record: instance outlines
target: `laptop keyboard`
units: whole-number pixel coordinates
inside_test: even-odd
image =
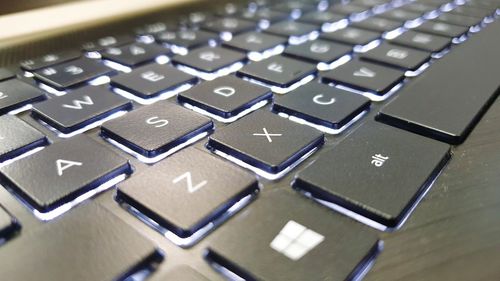
[[[0,69],[0,183],[42,226],[32,230],[4,206],[0,206],[0,276],[9,280],[210,280],[214,278],[233,280],[361,280],[384,247],[379,234],[399,230],[452,157],[452,146],[461,144],[497,96],[499,84],[497,72],[500,58],[492,46],[498,45],[500,6],[499,0],[393,0],[354,0],[347,2],[311,0],[282,2],[258,0],[218,5],[211,11],[195,11],[178,17],[177,21],[145,24],[125,34],[112,34],[83,44],[80,50],[72,49],[23,60],[14,69]],[[196,258],[212,269],[209,274],[188,263],[155,272],[169,261],[169,252],[144,236],[144,229],[151,229],[180,251],[202,248]],[[106,196],[112,200],[113,210],[102,206],[98,200]]]

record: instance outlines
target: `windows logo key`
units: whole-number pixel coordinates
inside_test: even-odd
[[[279,233],[272,241],[270,244],[271,248],[284,255],[290,259],[296,261],[300,259],[324,240],[324,236],[292,220],[289,220]]]

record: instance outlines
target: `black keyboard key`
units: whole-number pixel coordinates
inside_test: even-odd
[[[83,44],[82,47],[85,51],[90,52],[95,52],[103,50],[110,47],[114,47],[123,45],[134,42],[135,40],[136,39],[132,36],[128,35],[121,35],[117,36],[108,36],[100,38],[95,41],[88,42]]]
[[[278,4],[272,7],[272,9],[290,14],[291,14],[293,18],[297,18],[301,15],[310,11],[316,10],[315,6],[310,4],[303,1],[286,1],[288,2]]]
[[[29,71],[33,71],[42,68],[76,59],[81,56],[81,53],[77,51],[65,51],[63,52],[46,54],[46,55],[39,57],[22,61],[20,64],[22,69]]]
[[[383,95],[386,93],[403,79],[403,72],[398,70],[392,69],[375,64],[354,60],[322,74],[322,78],[324,82],[332,82],[348,86],[361,91],[368,91],[377,95]]]
[[[284,93],[288,91],[288,88],[299,82],[304,80],[307,76],[312,78],[308,80],[312,80],[315,72],[315,67],[313,64],[305,63],[301,61],[281,56],[275,56],[262,61],[250,63],[237,72],[237,75],[275,86],[272,90],[279,93]]]
[[[320,130],[327,133],[336,134],[340,133],[352,121],[370,108],[370,100],[361,95],[357,95],[343,90],[315,82],[311,82],[283,96],[277,97],[274,102],[273,110],[280,113],[284,113],[295,118],[299,118],[311,123],[314,127],[321,126]]]
[[[135,33],[140,36],[153,36],[161,32],[170,31],[174,31],[178,29],[178,25],[175,23],[162,21],[158,21],[156,22],[152,22],[144,25],[140,27],[135,30]]]
[[[458,6],[450,11],[450,13],[455,14],[463,15],[466,16],[482,18],[493,15],[494,11],[490,9],[485,9],[476,7],[468,6]]]
[[[377,15],[379,17],[386,18],[390,20],[400,21],[404,21],[405,22],[409,21],[411,22],[419,19],[422,15],[422,13],[417,13],[405,10],[398,8],[399,9],[395,9],[387,11]]]
[[[450,146],[445,144],[394,128],[380,123],[370,122],[361,127],[329,151],[324,154],[304,170],[300,172],[294,183],[294,187],[309,193],[316,198],[339,206],[381,224],[381,228],[394,228],[399,226],[417,201],[425,192],[446,163],[450,156]]]
[[[20,119],[14,116],[4,115],[6,116],[0,116],[0,162],[13,158],[37,147],[45,145],[48,141],[44,135]]]
[[[154,159],[159,156],[167,157],[166,153],[172,154],[174,149],[178,149],[192,139],[203,133],[207,132],[213,128],[213,124],[211,120],[205,117],[196,114],[178,105],[165,101],[148,106],[140,108],[120,118],[108,122],[101,127],[102,135],[113,140],[118,143],[147,158],[146,161],[153,162],[159,161],[162,158]]]
[[[168,271],[163,274],[157,273],[154,274],[150,277],[148,277],[148,281],[161,281],[170,280],[175,281],[173,280],[186,281],[210,281],[206,277],[191,267],[186,265],[179,265],[181,266],[176,266],[172,269]]]
[[[225,48],[219,47],[205,47],[192,50],[187,56],[177,55],[172,58],[172,62],[180,68],[191,74],[197,75],[206,80],[212,80],[220,76],[227,75],[228,73],[233,71],[231,67],[238,63],[243,63],[246,59],[246,55],[242,53]],[[223,73],[219,71],[225,68],[231,68]]]
[[[384,122],[443,141],[454,144],[461,144],[498,94],[498,88],[500,84],[497,73],[497,69],[500,65],[500,57],[496,54],[496,49],[491,47],[499,42],[497,36],[500,32],[500,23],[495,22],[463,43],[460,48],[457,48],[435,63],[417,79],[405,86],[400,93],[398,97],[380,112],[379,119]],[[451,81],[444,85],[443,81]]]
[[[374,231],[355,223],[340,215],[318,207],[311,202],[291,193],[274,190],[276,191],[264,194],[243,213],[234,218],[211,239],[206,257],[209,261],[234,273],[244,280],[274,280],[279,281],[326,280],[357,280],[368,267],[381,249],[381,245]]]
[[[194,84],[198,79],[191,75],[185,73],[169,65],[151,64],[133,70],[132,72],[120,74],[111,78],[111,85],[144,99],[156,97],[166,92],[171,91],[185,84]]]
[[[290,43],[295,43],[302,42],[310,38],[312,32],[319,31],[319,27],[315,25],[293,21],[284,21],[273,24],[267,29],[264,32],[272,34],[279,36],[284,36],[289,38]],[[297,42],[294,41],[296,37]]]
[[[18,221],[12,216],[0,205],[0,239],[2,240],[2,244],[8,239],[15,235],[20,229],[21,227]]]
[[[181,238],[181,240],[172,241],[181,246],[190,246],[197,241],[182,240],[182,238],[188,238],[202,228],[228,214],[228,209],[238,202],[256,193],[258,189],[258,184],[255,177],[241,169],[196,148],[189,148],[174,155],[119,185],[117,199],[131,206],[157,223],[162,229],[157,229],[169,238],[168,231]],[[220,176],[220,171],[224,171],[224,177]]]
[[[361,59],[368,60],[400,68],[407,70],[415,71],[430,59],[430,53],[424,51],[416,50],[408,49],[410,48],[401,47],[387,43],[383,43],[375,48],[365,53],[361,54]]]
[[[287,19],[288,18],[288,14],[286,13],[268,9],[269,8],[263,8],[255,11],[247,10],[242,12],[239,16],[240,17],[244,19],[261,23],[264,23],[264,27],[266,27],[270,24]]]
[[[427,14],[439,8],[439,5],[428,3],[424,3],[414,2],[412,3],[406,4],[401,7],[404,10],[410,11],[411,12],[418,13],[422,15]]]
[[[122,64],[128,66],[137,66],[137,65],[152,61],[159,56],[168,54],[170,51],[162,46],[155,44],[134,43],[132,44],[119,47],[113,47],[102,51],[102,55],[103,59],[105,59]]]
[[[462,15],[456,14],[447,13],[443,13],[433,20],[461,26],[475,26],[481,24],[483,19],[481,18]]]
[[[429,33],[442,36],[451,37],[459,37],[467,33],[470,27],[454,25],[442,22],[434,21],[428,21],[414,28],[414,30],[426,33]]]
[[[404,24],[400,21],[396,21],[378,17],[371,17],[358,22],[354,22],[350,25],[352,26],[360,28],[377,32],[388,32],[396,29],[402,26]]]
[[[272,179],[281,177],[298,163],[324,143],[324,139],[323,134],[311,128],[294,123],[278,116],[268,111],[261,110],[251,114],[239,121],[218,130],[209,138],[208,147],[217,153],[221,152],[241,161],[252,167],[246,167],[258,173],[263,170],[264,172],[259,175]]]
[[[343,3],[335,4],[330,7],[329,6],[329,11],[334,12],[332,13],[342,14],[348,16],[354,16],[359,15],[368,11],[369,7],[348,3],[348,4]]]
[[[33,208],[37,217],[43,220],[48,220],[60,214],[56,208],[62,207],[62,211],[69,209],[64,204],[69,203],[87,192],[94,191],[98,186],[131,171],[127,160],[85,135],[80,135],[73,138],[55,143],[29,157],[23,158],[0,168],[0,178],[3,185],[12,190],[19,197]],[[57,212],[50,213],[53,209]],[[29,171],[29,176],[25,175]]]
[[[0,68],[0,81],[2,81],[10,79],[15,77],[16,76],[15,73],[14,73],[8,69],[4,68]]]
[[[62,90],[69,87],[76,86],[103,75],[109,74],[113,70],[94,60],[83,58],[54,66],[40,69],[34,72],[35,78],[59,90]]]
[[[352,27],[348,27],[328,33],[322,33],[321,38],[328,40],[336,41],[342,43],[353,45],[365,45],[379,38],[380,38],[381,34],[377,32],[370,31]]]
[[[330,12],[326,11],[314,11],[306,14],[299,18],[298,21],[313,24],[318,26],[327,27],[328,27],[329,24],[333,24],[343,20],[347,21],[345,16],[343,15]]]
[[[44,280],[69,280],[78,281],[101,280],[123,280],[130,275],[149,266],[154,266],[162,260],[163,256],[153,243],[120,219],[104,208],[96,204],[90,204],[52,223],[22,234],[5,245],[0,252],[0,258],[2,262],[0,269],[0,275],[7,280],[39,281]]]
[[[286,48],[285,55],[297,58],[302,59],[315,63],[320,63],[329,64],[352,51],[352,47],[347,45],[340,44],[329,41],[319,39],[317,40],[311,41],[298,45],[292,45]]]
[[[218,35],[214,33],[198,30],[182,30],[177,32],[173,31],[168,31],[160,33],[154,36],[157,40],[170,46],[171,50],[175,53],[182,54],[187,54],[188,50],[206,44],[210,41],[218,39]],[[179,48],[183,48],[180,51]]]
[[[0,115],[2,115],[31,103],[43,100],[46,98],[43,92],[37,88],[21,81],[16,79],[6,80],[7,81],[0,82]]]
[[[288,42],[285,38],[277,36],[264,33],[256,32],[252,31],[238,35],[234,37],[229,41],[221,43],[225,46],[232,48],[250,53],[250,52],[261,53],[268,50],[281,46],[281,52],[284,48],[284,45]],[[249,54],[249,57],[252,58],[253,56]]]
[[[232,17],[226,17],[224,18],[220,18],[207,22],[202,25],[202,28],[209,31],[219,33],[224,37],[223,33],[228,33],[232,35],[238,34],[243,32],[252,30],[256,28],[256,23],[251,21],[236,18]],[[229,38],[232,36],[228,36],[230,37],[226,37]]]
[[[132,106],[131,102],[111,92],[105,86],[89,86],[74,91],[70,94],[50,99],[41,103],[35,105],[32,112],[33,116],[39,119],[64,134],[68,134],[76,130],[84,128],[90,124],[101,120],[117,112],[121,111],[130,110]]]
[[[446,37],[413,31],[409,30],[389,41],[392,43],[423,50],[433,52],[439,52],[443,50],[451,45],[451,38]]]
[[[209,81],[202,83],[187,91],[180,93],[178,97],[179,102],[189,105],[190,108],[195,107],[198,112],[200,109],[207,112],[212,117],[221,117],[216,119],[223,122],[232,122],[246,114],[248,114],[250,110],[254,110],[258,107],[264,106],[272,97],[272,93],[268,88],[250,83],[232,76],[224,76],[213,81]]]

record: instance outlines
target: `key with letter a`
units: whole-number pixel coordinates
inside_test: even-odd
[[[84,127],[95,122],[103,119],[119,111],[129,110],[132,106],[131,102],[119,96],[112,93],[104,87],[89,86],[77,90],[65,96],[57,97],[35,105],[32,114],[37,118],[48,124],[63,133],[67,134]]]
[[[156,229],[162,232],[170,231],[182,239],[188,237],[223,215],[229,208],[242,199],[256,192],[258,187],[255,177],[236,166],[212,156],[208,152],[199,150],[195,148],[188,148],[170,157],[120,185],[118,191],[117,198],[135,208],[152,220],[159,224],[162,229]],[[175,243],[181,246],[188,246],[195,242],[187,240],[176,240]]]
[[[427,138],[375,122],[368,122],[314,162],[304,170],[300,172],[294,184],[295,188],[310,193],[313,197],[321,200],[336,210],[339,205],[347,211],[347,215],[354,213],[359,214],[355,218],[364,217],[377,223],[383,228],[394,228],[399,226],[442,169],[450,156],[450,146]]]
[[[60,213],[58,211],[49,213],[66,203],[70,203],[78,197],[98,187],[104,183],[130,172],[130,168],[127,160],[85,135],[80,135],[73,138],[52,144],[39,152],[0,168],[0,183],[13,191],[19,198],[28,203],[30,208],[36,210],[35,215],[42,220],[48,220]]]

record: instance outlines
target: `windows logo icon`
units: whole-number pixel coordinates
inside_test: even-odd
[[[270,244],[271,248],[284,255],[290,259],[296,261],[300,259],[324,240],[324,236],[292,220],[289,220],[279,233],[272,241]]]

